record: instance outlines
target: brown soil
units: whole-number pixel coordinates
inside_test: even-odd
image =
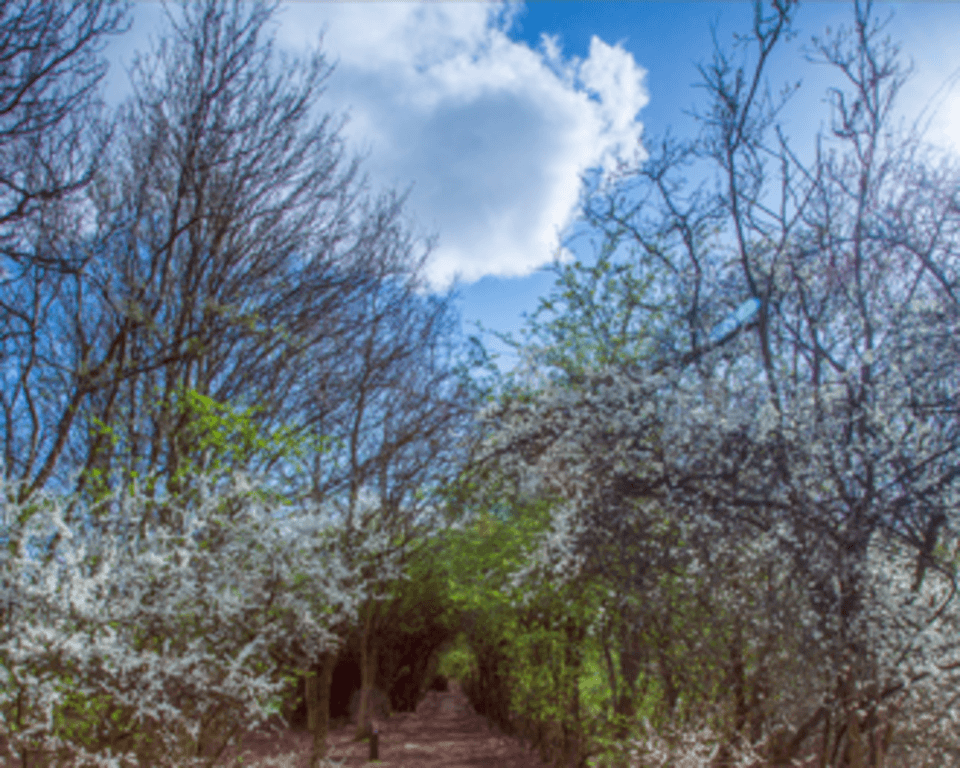
[[[451,681],[449,692],[430,691],[414,713],[399,713],[376,723],[378,732],[379,763],[372,763],[386,768],[543,768],[538,752],[528,750],[519,739],[505,736],[489,726],[485,718],[475,712],[455,681]],[[251,733],[244,738],[242,747],[245,766],[275,766],[279,768],[308,768],[311,744],[311,735],[304,731],[285,730],[279,734]],[[329,734],[327,758],[332,766],[361,766],[369,764],[370,746],[367,741],[353,741],[356,725],[342,724]],[[231,765],[238,751],[234,749],[220,765]]]

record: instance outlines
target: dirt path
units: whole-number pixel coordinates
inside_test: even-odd
[[[400,713],[377,723],[379,736],[379,763],[369,763],[370,746],[367,741],[353,742],[354,726],[346,725],[332,731],[328,740],[328,758],[332,764],[347,767],[377,765],[389,768],[543,768],[538,753],[529,751],[519,739],[503,736],[498,730],[489,728],[486,719],[474,711],[455,681],[451,681],[451,691],[443,693],[431,691],[418,707],[416,713]],[[287,731],[279,736],[248,734],[243,743],[244,766],[270,765],[286,768],[309,768],[310,736],[307,732]],[[281,760],[276,758],[285,753],[296,753],[296,759]]]

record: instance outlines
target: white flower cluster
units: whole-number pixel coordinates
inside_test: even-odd
[[[287,511],[265,500],[248,481],[238,476],[226,490],[201,481],[195,501],[173,510],[181,523],[167,527],[149,519],[158,502],[138,494],[94,511],[101,515],[83,528],[64,519],[76,510],[77,500],[39,494],[24,504],[15,503],[10,488],[2,488],[0,571],[2,576],[0,650],[0,734],[15,756],[60,753],[61,764],[181,766],[211,764],[211,755],[247,730],[267,722],[290,675],[316,662],[321,653],[338,645],[343,627],[353,622],[371,587],[358,564],[375,556],[382,572],[399,570],[382,537],[352,537],[356,551],[344,552],[343,537],[329,525],[325,509],[307,506]]]
[[[668,735],[658,731],[644,722],[644,740],[634,743],[627,753],[632,763],[647,768],[700,768],[718,763],[724,739],[707,725],[691,726],[673,729]],[[731,768],[750,768],[758,764],[762,756],[748,746],[736,749],[727,748],[723,755],[722,764]]]
[[[951,692],[960,683],[957,632],[960,622],[950,559],[945,555],[958,528],[953,513],[960,505],[953,469],[960,448],[955,426],[938,410],[917,408],[919,392],[936,393],[939,384],[926,372],[916,370],[916,350],[899,366],[900,349],[885,349],[875,367],[868,396],[850,405],[861,371],[813,387],[795,379],[781,387],[775,408],[761,370],[720,384],[685,375],[651,376],[605,368],[575,386],[547,385],[530,397],[508,400],[486,415],[496,425],[487,442],[484,454],[526,491],[557,498],[554,525],[529,565],[515,574],[511,587],[522,596],[522,584],[554,583],[599,559],[606,546],[627,536],[637,558],[625,566],[634,582],[621,588],[640,590],[650,615],[669,611],[676,590],[694,596],[743,629],[744,650],[760,663],[753,684],[767,689],[764,734],[814,719],[826,708],[837,723],[856,711],[867,728],[895,724],[900,737],[888,748],[895,751],[915,733],[944,745],[959,737]],[[685,635],[688,650],[723,666],[730,660],[712,648],[715,635]],[[935,549],[924,553],[924,530]],[[656,579],[671,574],[669,591]],[[908,750],[904,759],[921,759]]]

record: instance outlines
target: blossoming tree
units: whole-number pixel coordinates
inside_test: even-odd
[[[808,55],[835,68],[845,84],[829,92],[833,121],[807,154],[791,143],[777,119],[791,89],[774,98],[764,82],[766,63],[790,35],[794,3],[776,1],[767,9],[757,5],[753,30],[738,40],[742,62],[721,49],[700,71],[709,100],[696,141],[665,140],[652,156],[593,187],[584,198],[585,222],[604,242],[597,264],[559,266],[561,290],[546,303],[525,349],[531,365],[525,388],[491,408],[487,458],[519,482],[566,500],[554,545],[608,584],[620,617],[619,682],[630,692],[638,681],[657,682],[656,706],[642,709],[659,732],[641,740],[636,754],[649,763],[683,744],[704,760],[757,759],[781,766],[800,759],[824,766],[945,765],[957,760],[955,723],[958,606],[955,597],[958,490],[957,378],[960,366],[957,246],[960,223],[957,163],[896,126],[895,99],[907,75],[871,3],[855,3],[850,26],[811,40]],[[691,191],[683,178],[692,167],[710,181]],[[637,700],[618,709],[626,717],[642,703]]]
[[[133,524],[150,500],[134,493],[82,529],[62,521],[66,500],[47,495],[33,496],[29,509],[16,503],[9,488],[4,495],[4,626],[0,650],[4,739],[25,766],[44,755],[104,765],[210,765],[248,729],[268,721],[291,674],[309,667],[338,643],[337,626],[355,620],[358,607],[367,598],[367,583],[346,562],[322,510],[309,509],[279,510],[240,477],[227,489],[201,482],[198,499],[182,506],[183,532],[152,524],[144,537]],[[360,548],[377,553],[387,542],[367,536]],[[54,549],[49,548],[56,532],[61,534]]]

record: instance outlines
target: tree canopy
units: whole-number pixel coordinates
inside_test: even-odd
[[[845,86],[829,92],[832,120],[816,140],[808,163],[777,120],[791,89],[776,98],[764,80],[768,56],[790,34],[795,4],[776,2],[756,10],[754,27],[733,53],[720,48],[700,70],[707,105],[695,115],[700,132],[690,142],[664,137],[645,161],[584,191],[584,223],[600,243],[596,261],[557,265],[557,290],[544,301],[526,340],[534,390],[505,398],[487,413],[491,427],[485,457],[524,486],[564,499],[567,560],[620,587],[622,677],[627,685],[650,676],[659,682],[666,711],[692,728],[708,725],[723,755],[759,748],[776,765],[820,753],[823,765],[879,765],[887,753],[911,764],[945,759],[952,739],[948,712],[956,659],[955,573],[958,437],[956,413],[958,173],[957,161],[926,145],[917,131],[899,127],[894,109],[908,74],[873,5],[855,2],[850,25],[812,40],[810,56],[842,74]],[[705,608],[717,624],[711,632],[689,620]],[[929,739],[927,751],[911,749],[912,738]],[[695,166],[703,183],[686,182]]]

